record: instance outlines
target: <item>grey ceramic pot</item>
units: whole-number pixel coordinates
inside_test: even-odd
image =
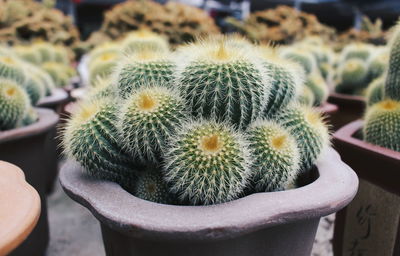
[[[48,176],[52,174],[48,167],[51,161],[47,155],[46,143],[52,135],[52,131],[55,127],[58,121],[58,115],[51,110],[47,109],[38,109],[39,117],[38,122],[28,126],[16,129],[0,132],[0,160],[9,162],[21,168],[24,172],[27,182],[36,189],[40,196],[41,202],[41,213],[37,225],[28,237],[11,255],[44,255],[49,239],[47,214],[46,193],[48,181]]]
[[[62,167],[60,175],[61,185],[70,197],[89,209],[100,222],[106,255],[124,255],[147,256],[157,255],[190,256],[232,256],[287,255],[306,256],[310,255],[319,221],[321,217],[338,211],[349,203],[357,191],[358,179],[354,172],[340,160],[339,155],[331,148],[327,148],[317,165],[314,181],[307,185],[296,189],[279,192],[255,194],[223,204],[208,206],[177,206],[157,204],[140,199],[128,193],[115,183],[93,179],[85,175],[77,162],[69,161]]]

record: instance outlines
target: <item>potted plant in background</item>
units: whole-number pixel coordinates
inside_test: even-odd
[[[357,177],[329,146],[329,133],[318,110],[297,103],[297,95],[303,85],[302,69],[294,63],[278,58],[273,52],[255,47],[242,38],[217,37],[183,47],[171,55],[163,39],[151,33],[128,37],[121,45],[131,53],[119,66],[114,76],[116,80],[93,94],[75,110],[65,129],[64,146],[69,158],[60,173],[61,184],[68,195],[91,210],[100,221],[107,255],[159,255],[163,253],[174,255],[261,255],[269,254],[284,255],[309,255],[311,250],[320,217],[335,212],[350,202],[357,189]]]
[[[2,227],[0,230],[0,255],[7,255],[16,248],[19,244],[23,242],[33,229],[38,221],[40,213],[40,198],[36,190],[26,182],[23,171],[14,165],[6,162],[0,161],[0,207],[2,210],[2,216],[0,219],[0,226]],[[25,253],[29,254],[30,252],[26,251]]]
[[[43,253],[47,247],[48,239],[48,230],[45,192],[49,182],[50,177],[54,171],[48,168],[51,161],[46,154],[46,143],[51,135],[51,131],[55,128],[59,116],[51,110],[35,108],[31,105],[32,99],[36,88],[41,88],[38,86],[29,86],[31,80],[35,78],[33,69],[26,73],[21,67],[27,67],[22,61],[12,56],[0,55],[0,159],[14,164],[23,169],[27,180],[38,192],[43,203],[41,205],[41,214],[38,224],[26,241],[21,246],[17,251],[26,252],[28,250],[33,249],[39,253]]]
[[[370,91],[371,97],[375,102],[368,107],[363,121],[355,121],[338,130],[334,135],[335,145],[345,162],[354,168],[360,178],[360,189],[354,201],[344,210],[337,214],[334,243],[335,255],[346,255],[352,252],[357,253],[362,250],[374,255],[397,255],[400,251],[400,191],[398,182],[400,177],[399,173],[400,167],[400,73],[399,65],[400,47],[400,30],[398,26],[390,43],[390,58],[388,71],[383,81],[383,89]]]
[[[354,43],[346,46],[342,51],[338,59],[336,70],[335,78],[333,82],[335,86],[330,94],[328,101],[338,106],[339,110],[332,117],[332,124],[335,131],[344,125],[361,117],[364,113],[366,105],[365,96],[368,103],[373,103],[374,99],[370,99],[371,95],[370,91],[379,89],[383,91],[382,78],[387,68],[388,56],[388,49],[384,46],[377,46],[361,43]]]

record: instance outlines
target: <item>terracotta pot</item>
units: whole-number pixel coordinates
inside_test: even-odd
[[[335,227],[334,240],[334,247],[335,255],[351,255],[352,251],[356,256],[363,251],[362,255],[399,256],[400,254],[400,153],[375,145],[366,142],[361,139],[362,135],[361,131],[363,124],[361,120],[350,123],[339,130],[334,135],[334,143],[343,160],[353,168],[360,178],[360,188],[353,202],[345,209],[337,214]]]
[[[334,104],[338,106],[338,111],[332,114],[330,118],[334,131],[338,130],[338,129],[347,124],[362,117],[364,113],[366,105],[364,97],[360,96],[356,96],[336,93],[332,92],[328,98],[328,102]]]
[[[40,199],[36,190],[25,181],[24,172],[16,166],[6,162],[0,161],[0,214],[0,255],[7,255],[26,239],[37,223],[40,213]]]
[[[240,255],[292,255],[301,256],[310,255],[319,221],[321,217],[337,211],[349,203],[357,191],[358,179],[354,172],[340,160],[339,155],[329,147],[324,153],[314,172],[314,181],[303,187],[287,191],[268,193],[259,193],[226,203],[212,206],[178,206],[158,204],[140,199],[128,193],[115,183],[99,180],[86,176],[77,162],[69,161],[61,168],[60,177],[61,184],[69,196],[89,209],[101,223],[104,244],[107,255],[130,255],[141,256],[164,255],[185,256],[210,255],[216,256],[225,255],[233,256]]]
[[[29,126],[12,130],[0,132],[0,159],[16,165],[24,171],[27,182],[33,186],[39,194],[42,202],[41,207],[41,215],[37,225],[31,234],[24,243],[13,252],[13,255],[31,255],[33,251],[38,253],[34,255],[43,255],[48,243],[49,234],[48,233],[47,207],[46,200],[46,193],[49,177],[49,166],[52,160],[46,155],[47,151],[46,144],[54,129],[58,121],[58,115],[51,110],[45,109],[38,109],[39,117],[39,121]]]

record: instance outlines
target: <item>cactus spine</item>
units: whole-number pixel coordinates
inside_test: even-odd
[[[366,97],[367,105],[370,106],[371,106],[380,101],[383,100],[384,96],[384,88],[385,82],[384,77],[380,77],[371,82],[367,89],[366,93]]]
[[[89,174],[95,177],[116,182],[128,187],[132,185],[136,177],[135,165],[119,143],[118,132],[116,125],[117,121],[117,113],[119,109],[117,105],[105,99],[87,102],[80,106],[79,110],[72,115],[71,119],[67,123],[63,141],[66,152],[69,157],[79,162]]]
[[[118,69],[117,75],[119,94],[126,99],[130,95],[132,90],[136,88],[140,88],[144,83],[148,82],[156,84],[161,84],[170,87],[174,77],[175,65],[172,61],[169,60],[166,54],[159,53],[145,50],[130,55],[122,64]]]
[[[120,122],[119,126],[121,131],[121,141],[125,149],[131,153],[137,161],[144,163],[158,163],[160,159],[162,150],[164,149],[166,142],[169,138],[176,130],[180,122],[185,119],[187,114],[185,110],[184,102],[178,93],[166,88],[160,87],[144,87],[144,88],[134,91],[132,95],[124,104],[121,113]]]
[[[253,173],[251,179],[254,187],[257,192],[284,190],[295,181],[300,165],[300,155],[296,140],[287,129],[283,127],[274,121],[267,121],[258,121],[252,124],[249,131],[249,147],[253,154],[255,159],[252,167]]]
[[[205,204],[205,205],[226,202],[238,198],[243,191],[247,183],[251,170],[250,168],[252,161],[250,157],[246,142],[239,133],[235,132],[230,126],[213,121],[193,121],[184,125],[171,140],[169,149],[166,153],[165,162],[165,177],[170,186],[170,190],[179,196],[180,200],[194,205]]]
[[[389,99],[377,103],[370,107],[367,111],[365,116],[364,133],[364,138],[367,142],[400,152],[400,102],[393,100]]]
[[[211,40],[189,47],[183,48],[181,54],[185,57],[178,69],[177,80],[178,85],[190,109],[195,117],[214,118],[220,121],[227,121],[239,128],[243,129],[247,127],[249,123],[259,117],[266,104],[268,103],[270,79],[258,58],[254,57],[247,49],[245,53],[221,40],[215,42]]]
[[[0,56],[0,77],[13,80],[17,82],[15,83],[22,84],[25,82],[26,76],[24,71],[21,67],[22,64],[21,61],[14,57],[10,56]]]
[[[391,45],[389,65],[387,76],[385,83],[385,96],[391,99],[399,101],[400,99],[400,68],[399,64],[400,54],[400,24],[396,26],[396,29],[390,44]]]
[[[314,100],[312,105],[317,106],[319,106],[323,104],[327,99],[329,95],[329,89],[325,81],[322,76],[318,73],[316,72],[308,77],[305,84],[313,93],[314,97]]]
[[[313,165],[323,149],[325,147],[329,145],[329,133],[321,115],[318,111],[308,107],[302,106],[292,106],[281,114],[279,117],[279,121],[282,125],[290,130],[292,134],[297,140],[299,146],[301,157],[301,168],[302,172],[308,171]]]

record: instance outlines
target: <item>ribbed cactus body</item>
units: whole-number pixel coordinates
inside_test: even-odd
[[[167,183],[164,180],[161,171],[155,168],[148,168],[141,172],[136,181],[134,187],[133,194],[138,197],[142,199],[158,203],[165,204],[173,204],[174,202],[173,197],[169,191]]]
[[[145,87],[141,89],[133,91],[132,96],[127,99],[123,104],[120,117],[119,128],[121,131],[121,141],[125,149],[130,152],[137,161],[144,163],[159,163],[161,154],[168,140],[176,130],[178,126],[187,116],[183,99],[179,95],[178,93],[163,87]]]
[[[22,127],[30,125],[38,121],[39,117],[38,113],[37,112],[33,107],[29,107],[25,114],[23,118],[20,122],[18,126]]]
[[[24,46],[15,46],[14,49],[17,55],[24,60],[34,64],[39,64],[41,61],[41,57],[39,53],[32,47]]]
[[[136,175],[135,164],[129,155],[123,149],[119,142],[118,131],[116,126],[119,107],[113,102],[105,100],[97,100],[99,101],[88,102],[80,106],[79,110],[73,114],[66,126],[63,141],[64,148],[69,157],[78,161],[91,176],[116,182],[128,187],[132,185]]]
[[[271,83],[268,103],[267,104],[264,109],[263,114],[264,117],[270,118],[274,116],[280,111],[288,106],[291,101],[296,98],[303,79],[301,75],[301,69],[298,69],[289,62],[273,63],[275,62],[264,61],[263,64],[268,73],[271,78]]]
[[[372,57],[368,62],[368,80],[371,81],[383,75],[385,72],[388,66],[389,62],[389,58],[388,54],[385,53],[387,52],[384,52]]]
[[[37,77],[33,75],[30,75],[26,81],[23,85],[23,86],[28,94],[32,105],[36,105],[39,100],[45,96],[45,89],[44,85],[40,79],[40,78]]]
[[[186,202],[195,205],[204,204],[204,205],[227,202],[239,197],[247,184],[248,179],[251,172],[251,161],[247,143],[241,137],[232,127],[213,121],[192,121],[194,122],[183,124],[182,128],[177,132],[171,140],[165,158],[165,177],[169,184],[170,190],[176,194],[182,202]]]
[[[254,120],[260,116],[268,101],[270,86],[268,75],[256,58],[250,56],[248,51],[247,55],[241,52],[237,48],[228,46],[223,42],[200,45],[193,47],[185,48],[185,50],[198,51],[194,53],[187,52],[183,53],[187,58],[178,68],[177,81],[179,88],[185,98],[190,109],[195,117],[214,118],[220,121],[227,121],[239,128],[246,128],[250,122]]]
[[[256,123],[252,124],[248,133],[249,135],[249,147],[252,152],[254,158],[254,162],[252,166],[253,173],[251,178],[251,182],[257,192],[285,190],[289,185],[293,184],[297,176],[300,165],[300,153],[295,139],[286,128],[273,121],[257,121]]]
[[[69,67],[64,65],[65,64],[61,64],[54,62],[46,62],[41,66],[51,77],[56,87],[62,87],[68,85],[70,80]]]
[[[361,60],[353,58],[345,62],[341,68],[340,68],[338,80],[339,80],[336,86],[335,90],[340,93],[353,93],[358,90],[362,89],[368,86],[367,76],[368,72],[367,67],[365,62]]]
[[[118,87],[119,93],[124,99],[130,96],[132,90],[140,87],[147,83],[161,84],[168,87],[172,86],[173,79],[176,66],[166,55],[158,53],[144,51],[140,53],[133,54],[127,58],[117,71],[118,75]]]
[[[283,112],[279,117],[279,122],[285,127],[290,130],[292,134],[296,139],[299,146],[301,157],[301,170],[304,172],[308,171],[313,165],[320,154],[323,148],[329,144],[329,133],[327,128],[320,113],[313,109],[303,106],[292,106],[292,107]]]
[[[315,97],[313,92],[309,87],[304,85],[301,89],[299,94],[297,98],[297,101],[302,105],[309,106],[309,107],[313,106],[313,105],[315,101]]]
[[[21,61],[14,57],[10,56],[0,56],[0,77],[3,78],[10,79],[16,81],[16,83],[21,84],[25,82],[26,76],[24,70],[23,70]]]
[[[54,47],[52,44],[45,42],[40,42],[35,44],[34,43],[33,47],[35,50],[40,56],[40,62],[42,63],[47,62],[51,62],[55,61],[54,50],[53,52]]]
[[[23,118],[30,105],[29,99],[24,89],[13,81],[1,78],[0,81],[0,130],[6,130],[15,128],[17,125]]]
[[[98,78],[100,79],[95,79],[94,83],[92,85],[85,96],[88,96],[85,98],[93,100],[104,98],[116,99],[118,97],[118,93],[116,84],[112,82],[110,78]]]
[[[400,102],[392,100],[385,100],[375,104],[368,109],[365,116],[364,133],[364,138],[367,142],[400,152]]]
[[[311,75],[306,79],[305,86],[306,86],[313,92],[314,96],[314,100],[312,105],[317,106],[319,106],[324,103],[327,99],[329,95],[329,90],[328,86],[323,78],[320,74],[316,73]]]
[[[306,74],[310,74],[314,72],[316,70],[317,64],[315,59],[313,55],[309,52],[304,49],[287,48],[282,51],[281,56],[286,59],[290,60],[297,63],[302,66]]]
[[[395,32],[391,41],[389,65],[385,85],[385,96],[392,99],[399,101],[400,99],[400,42],[400,25],[397,25]]]
[[[379,77],[381,78],[376,79],[370,83],[370,84],[367,89],[366,96],[367,105],[370,106],[384,99],[384,89],[385,81],[384,77]]]

